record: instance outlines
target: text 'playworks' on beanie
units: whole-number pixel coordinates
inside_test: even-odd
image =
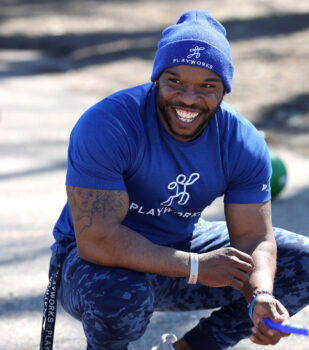
[[[234,67],[232,61],[230,46],[227,40],[225,28],[207,11],[197,10],[190,10],[181,15],[176,24],[166,28],[163,32],[163,37],[158,44],[158,48],[154,62],[151,80],[154,81],[159,78],[162,72],[169,67],[179,65],[186,65],[200,67],[211,70],[221,77],[227,93],[231,92]]]

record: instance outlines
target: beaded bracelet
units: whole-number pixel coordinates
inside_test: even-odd
[[[274,297],[273,294],[267,291],[265,291],[261,290],[256,292],[251,296],[248,304],[249,312],[250,319],[252,320],[253,307],[255,302],[256,298],[261,295],[268,295],[272,297]]]

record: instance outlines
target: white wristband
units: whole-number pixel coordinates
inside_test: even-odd
[[[198,254],[196,253],[190,253],[190,274],[188,280],[187,278],[187,283],[190,284],[196,284],[198,279],[198,267],[199,263],[198,258]]]

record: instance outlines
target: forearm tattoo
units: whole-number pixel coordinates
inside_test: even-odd
[[[109,190],[106,191],[102,190],[90,189],[68,186],[67,187],[67,192],[68,200],[75,222],[75,228],[77,234],[81,234],[93,224],[94,216],[99,215],[105,219],[109,214],[116,213],[120,209],[124,207],[125,195],[125,191]]]

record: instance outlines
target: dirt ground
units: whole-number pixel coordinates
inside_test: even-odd
[[[64,185],[66,161],[66,149],[71,128],[86,108],[114,91],[149,81],[156,45],[165,26],[175,23],[181,13],[190,8],[207,9],[226,26],[231,45],[235,68],[233,92],[225,98],[261,130],[265,131],[269,147],[279,153],[287,165],[289,177],[287,188],[273,205],[273,223],[309,236],[309,58],[309,0],[221,0],[185,1],[181,0],[173,1],[65,0],[0,0],[0,209],[0,349],[13,350],[38,349],[42,296],[47,280],[49,246],[52,242],[51,231],[65,201]],[[141,340],[131,346],[130,350],[146,350],[155,344],[160,334],[171,329],[179,336],[202,316],[201,312],[184,315],[167,313],[155,314],[149,329]],[[60,311],[57,324],[55,349],[85,349],[85,344],[80,325]],[[308,342],[291,337],[275,349],[308,350]],[[216,202],[208,211],[209,219],[223,219],[221,204]],[[308,307],[295,318],[300,323],[309,324],[309,312]],[[245,340],[236,348],[249,350],[259,348]]]

